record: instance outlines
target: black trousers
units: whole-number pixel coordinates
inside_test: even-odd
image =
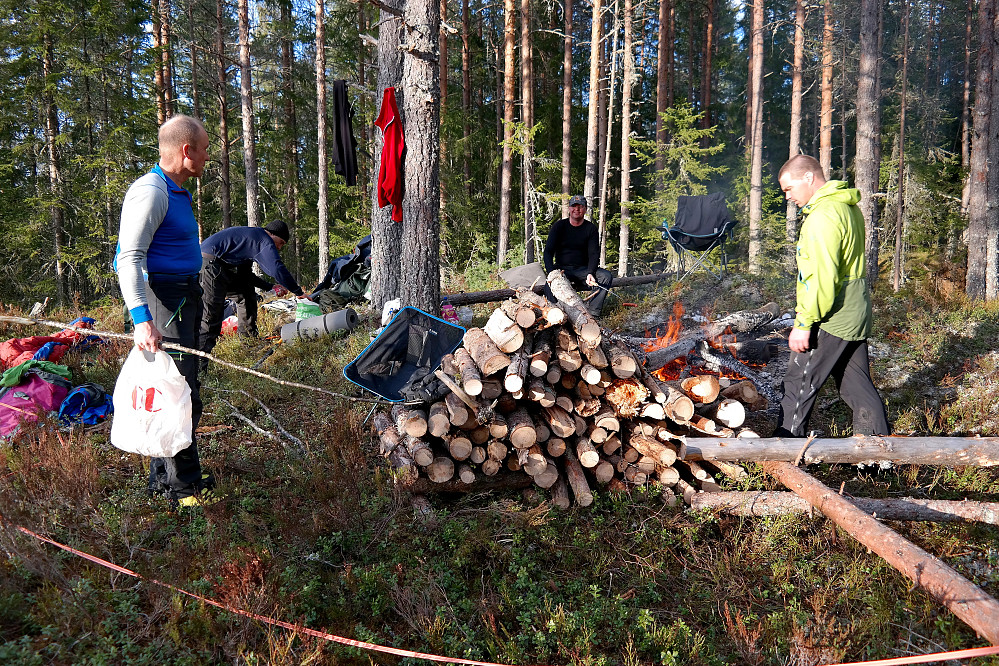
[[[884,405],[871,379],[867,340],[851,341],[844,340],[815,327],[811,333],[812,347],[809,351],[802,353],[792,351],[784,379],[784,395],[780,407],[780,420],[775,436],[796,437],[804,436],[819,391],[829,377],[833,377],[841,397],[853,411],[853,434],[876,435],[887,435],[891,433]]]
[[[195,350],[198,345],[198,324],[200,320],[202,301],[198,275],[182,276],[150,273],[148,283],[149,305],[154,324],[162,334],[164,342],[172,342]],[[149,488],[153,494],[165,494],[173,499],[178,499],[195,494],[201,487],[202,473],[195,435],[203,411],[198,374],[200,357],[173,350],[168,350],[179,371],[186,379],[191,389],[192,407],[192,444],[171,458],[151,458]]]
[[[215,258],[210,260],[206,259],[200,277],[204,303],[203,313],[201,317],[198,350],[210,353],[216,344],[221,333],[221,329],[224,318],[225,304],[227,297],[232,296],[236,305],[238,324],[238,334],[245,336],[256,337],[258,333],[257,326],[257,302],[254,277],[250,263],[245,266],[233,266]]]
[[[596,294],[587,304],[587,308],[591,315],[599,318],[609,289],[613,280],[613,275],[610,271],[598,267],[593,274],[597,282],[603,289],[591,287],[585,283],[588,271],[586,266],[572,266],[570,267],[561,267],[567,278],[576,290],[597,290]],[[546,283],[544,292],[551,303],[557,300]]]

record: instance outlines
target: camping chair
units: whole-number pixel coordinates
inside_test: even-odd
[[[344,377],[353,383],[390,401],[397,402],[412,400],[422,387],[422,383],[439,367],[444,356],[454,351],[462,341],[465,329],[433,316],[413,307],[406,307],[401,309],[376,338],[350,363],[343,370]]]
[[[730,217],[723,192],[705,195],[679,196],[675,222],[672,227],[660,226],[664,240],[668,240],[678,256],[677,279],[681,281],[699,268],[720,279],[727,267],[726,239],[731,239],[736,220]],[[687,254],[695,261],[688,271],[684,272]]]

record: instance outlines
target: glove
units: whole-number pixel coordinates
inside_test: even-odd
[[[283,296],[288,293],[288,290],[276,283],[272,290],[275,296],[279,297]]]

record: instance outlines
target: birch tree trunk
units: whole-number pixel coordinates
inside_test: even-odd
[[[51,89],[47,84],[43,95],[45,114],[45,138],[48,160],[50,206],[49,207],[53,247],[53,260],[55,269],[57,301],[60,307],[67,305],[67,282],[62,257],[64,238],[64,225],[61,164],[58,146],[60,132],[58,111]],[[54,73],[54,43],[51,33],[47,31],[43,35],[43,73],[46,81],[50,80]]]
[[[503,115],[503,146],[501,167],[498,253],[498,265],[503,266],[509,246],[511,208],[512,166],[512,143],[514,135],[515,55],[514,49],[515,39],[515,0],[504,0],[504,38]]]
[[[794,47],[792,69],[792,82],[790,124],[789,159],[801,153],[802,69],[804,46],[805,7],[804,0],[796,0],[795,17]],[[797,231],[797,218],[798,212],[796,204],[788,199],[786,206],[786,251],[784,257],[784,265],[787,272],[793,274],[795,270],[795,262]]]
[[[325,29],[325,15],[324,0],[316,0],[315,18],[316,36],[316,58],[315,62],[317,115],[318,201],[318,257],[317,264],[319,277],[325,275],[329,260],[329,233],[328,224],[329,212],[328,203],[329,163],[327,151],[327,121],[326,117],[327,101],[326,78]]]
[[[245,174],[246,205],[247,223],[250,227],[260,227],[258,197],[258,180],[252,85],[252,71],[249,41],[250,35],[248,0],[239,0],[238,5],[240,81],[240,91],[242,115],[243,146],[243,155]]]
[[[372,240],[371,267],[372,303],[379,312],[385,302],[400,295],[401,285],[401,270],[400,261],[402,242],[402,225],[391,220],[391,206],[380,208],[378,204],[377,186],[372,191]],[[382,104],[385,88],[394,87],[399,110],[405,127],[405,95],[402,87],[403,53],[399,48],[402,33],[401,0],[383,0],[379,18],[378,51],[377,103]],[[375,131],[373,145],[373,155],[380,156],[373,169],[373,180],[377,181],[379,163],[384,143],[384,137],[380,131]]]
[[[562,218],[568,217],[568,200],[571,194],[571,148],[572,86],[572,0],[564,0],[563,78],[562,123],[562,170],[561,183],[562,203]]]
[[[879,70],[880,66],[879,31],[881,10],[881,0],[861,0],[860,55],[858,68],[856,156],[855,160],[856,186],[861,192],[860,208],[864,215],[866,226],[866,248],[868,284],[872,288],[877,278],[879,241],[878,226],[878,206],[874,195],[879,191],[880,147],[880,124]]]
[[[832,160],[832,106],[833,92],[832,87],[833,65],[833,33],[832,0],[824,0],[822,56],[820,124],[820,143],[819,160],[825,178],[831,178]]]
[[[749,200],[749,233],[748,264],[751,273],[759,273],[762,250],[762,145],[763,139],[762,106],[763,58],[764,0],[754,0],[752,21],[753,65],[750,85],[754,102],[752,106],[751,174]]]
[[[591,211],[596,204],[594,200],[597,182],[598,144],[598,106],[600,75],[600,47],[602,40],[602,13],[601,0],[592,0],[591,38],[590,51],[589,83],[586,158],[584,178],[584,194]]]
[[[435,0],[407,0],[403,7],[403,19],[407,30],[403,61],[403,87],[405,92],[406,154],[403,208],[403,228],[401,254],[401,275],[406,276],[401,285],[400,295],[404,306],[414,306],[432,314],[440,312],[440,275],[439,264],[440,242],[440,192],[439,169],[440,147],[440,98],[438,37],[440,24],[439,10]]]
[[[628,274],[630,233],[630,162],[631,106],[632,88],[634,80],[633,31],[633,0],[625,0],[624,9],[624,39],[622,95],[621,160],[621,200],[618,275],[622,277]]]
[[[217,99],[219,107],[219,133],[220,137],[219,166],[220,189],[219,194],[221,208],[222,226],[226,228],[232,226],[231,211],[231,195],[230,152],[228,130],[228,60],[226,52],[225,25],[226,9],[224,0],[216,0],[216,36],[215,43],[217,63],[216,71],[217,75],[216,86]]]

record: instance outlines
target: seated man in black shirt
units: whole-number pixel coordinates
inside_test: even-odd
[[[216,344],[221,331],[227,295],[233,295],[236,304],[239,335],[256,337],[257,300],[255,286],[267,291],[275,286],[252,273],[252,265],[255,261],[264,272],[296,296],[303,297],[303,290],[285,266],[278,253],[290,237],[289,229],[282,220],[274,220],[263,228],[238,226],[227,228],[206,238],[200,245],[204,263],[200,276],[203,293],[203,302],[199,338],[199,350],[210,353]]]
[[[599,245],[598,230],[594,224],[584,219],[587,209],[586,198],[577,194],[569,200],[569,217],[559,220],[553,224],[549,232],[544,252],[544,263],[548,272],[558,269],[562,270],[575,288],[580,289],[586,286],[600,288],[598,292],[589,302],[587,307],[591,315],[599,316],[613,277],[611,273],[605,269],[597,267],[599,259]],[[546,286],[546,293],[550,301],[557,300]]]

